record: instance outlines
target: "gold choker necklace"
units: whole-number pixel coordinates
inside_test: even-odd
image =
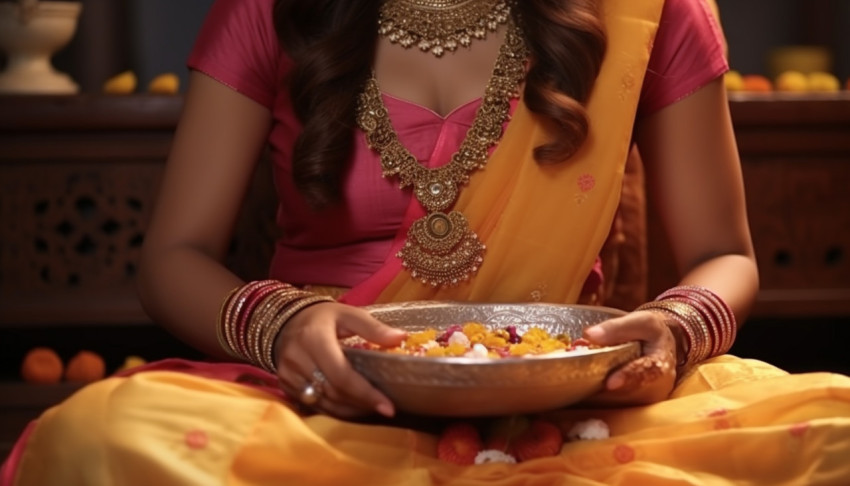
[[[383,177],[398,176],[400,187],[413,186],[415,197],[429,213],[415,221],[408,231],[406,242],[397,255],[413,277],[431,285],[455,285],[476,273],[482,261],[485,247],[476,234],[469,226],[466,217],[458,211],[444,212],[457,201],[461,185],[468,183],[471,171],[483,168],[487,161],[489,148],[501,138],[503,124],[508,120],[511,99],[518,96],[519,86],[524,76],[524,61],[527,55],[526,47],[519,30],[511,21],[480,106],[474,120],[458,150],[445,165],[433,169],[423,166],[400,142],[390,120],[374,75],[367,82],[358,100],[357,123],[365,133],[368,145],[380,155]]]
[[[445,51],[455,51],[458,46],[468,47],[474,39],[484,39],[488,31],[493,32],[510,17],[510,0],[386,0],[381,6],[378,22],[380,35],[387,37],[389,41],[407,48],[415,45],[424,52],[428,51],[440,58]]]

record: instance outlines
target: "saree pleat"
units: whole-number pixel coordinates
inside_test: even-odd
[[[204,364],[203,376],[154,370],[123,378],[111,378],[85,388],[61,405],[46,412],[32,432],[17,471],[17,486],[44,485],[120,484],[125,486],[226,484],[231,485],[493,485],[497,486],[599,484],[628,485],[640,484],[665,485],[745,484],[842,485],[850,478],[850,377],[827,373],[790,375],[763,362],[724,356],[705,362],[685,377],[669,400],[652,405],[620,409],[574,408],[547,413],[565,432],[578,421],[596,417],[607,422],[612,432],[609,439],[565,443],[559,455],[513,465],[495,464],[461,467],[436,459],[436,435],[399,425],[354,423],[325,416],[305,416],[273,394],[277,391],[209,378],[220,364]]]

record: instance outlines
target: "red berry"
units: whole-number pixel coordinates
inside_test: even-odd
[[[517,332],[516,326],[512,325],[505,327],[509,334],[508,342],[512,344],[516,344],[521,342],[521,338]]]
[[[482,442],[477,429],[470,424],[462,422],[458,422],[450,425],[444,429],[438,441],[437,448],[437,457],[445,461],[463,465],[473,465],[475,458],[482,448]]]
[[[448,327],[441,335],[436,338],[436,341],[441,344],[446,344],[453,333],[457,332],[462,332],[463,328],[460,324],[453,324]]]
[[[562,434],[558,426],[545,420],[537,419],[532,422],[528,429],[517,438],[513,445],[513,449],[519,461],[525,461],[537,458],[555,456],[560,452],[563,442]]]

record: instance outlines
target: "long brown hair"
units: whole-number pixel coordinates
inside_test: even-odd
[[[324,207],[339,200],[341,183],[356,132],[355,112],[358,93],[371,71],[377,37],[377,18],[381,0],[275,0],[274,22],[281,44],[295,64],[289,79],[289,88],[295,112],[303,127],[294,147],[293,175],[297,188],[314,207]],[[525,82],[524,99],[529,109],[549,121],[551,141],[536,148],[534,156],[539,163],[553,163],[566,160],[575,153],[587,137],[588,122],[584,106],[599,71],[606,46],[606,39],[596,0],[517,0],[512,12],[522,28],[531,56],[531,65]]]

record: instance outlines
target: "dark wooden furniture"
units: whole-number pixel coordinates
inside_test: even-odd
[[[66,361],[83,348],[103,355],[109,372],[119,367],[127,356],[136,355],[152,360],[173,356],[200,358],[199,354],[151,323],[137,301],[133,280],[147,223],[182,105],[182,97],[147,95],[119,96],[0,96],[0,458],[26,422],[76,388],[66,383],[56,388],[19,383],[19,367],[25,353],[34,346],[50,346]],[[229,256],[229,265],[246,279],[263,277],[273,241],[273,191],[270,180],[258,169],[253,196],[242,209],[252,217],[241,217]]]
[[[51,345],[66,359],[81,349],[91,349],[105,356],[109,370],[117,367],[126,355],[137,354],[149,359],[178,355],[193,357],[193,352],[149,322],[136,300],[132,280],[156,190],[182,104],[181,97],[142,95],[109,97],[88,95],[65,97],[0,97],[0,456],[4,454],[27,421],[74,389],[71,385],[43,387],[19,383],[18,368],[25,352],[33,346]],[[811,316],[820,316],[819,325],[831,332],[850,329],[850,107],[850,95],[814,97],[733,97],[731,106],[743,162],[753,236],[760,261],[763,288],[754,313],[754,332],[742,333],[739,354],[759,356],[759,347],[774,333],[793,335],[792,323],[811,322]],[[248,279],[262,276],[273,236],[270,180],[265,167],[256,174],[254,197],[247,202],[232,248],[230,265]],[[651,295],[676,282],[657,223],[649,219],[649,285]],[[767,347],[784,349],[781,342],[773,341]]]
[[[837,94],[807,95],[781,94],[730,94],[730,106],[742,163],[751,231],[759,266],[761,288],[753,310],[731,351],[735,355],[765,360],[790,371],[802,372],[823,370],[850,373],[847,345],[850,340],[850,185],[850,91]],[[657,221],[649,219],[649,289],[652,297],[676,282],[677,273],[671,264],[668,247]]]
[[[732,95],[730,104],[743,170],[752,235],[759,263],[761,289],[753,313],[754,318],[821,317],[850,316],[850,173],[850,92],[832,95]],[[650,291],[654,295],[675,282],[676,272],[671,264],[664,239],[657,222],[650,219]]]

